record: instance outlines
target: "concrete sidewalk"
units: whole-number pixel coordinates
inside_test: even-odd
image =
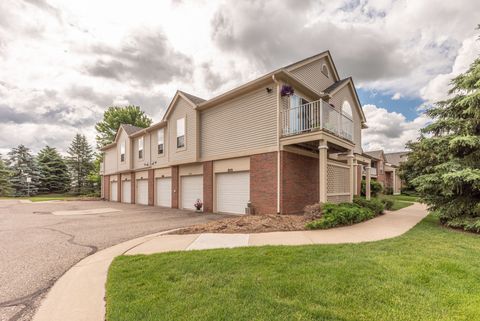
[[[53,286],[34,317],[33,321],[103,321],[105,314],[105,285],[109,265],[116,256],[124,254],[131,255],[187,250],[197,250],[219,248],[229,248],[245,246],[323,244],[356,243],[382,240],[398,236],[409,230],[427,215],[426,206],[416,203],[411,206],[394,212],[390,212],[369,221],[351,226],[326,230],[260,233],[256,234],[215,234],[209,233],[194,235],[167,235],[159,233],[143,237],[120,244],[96,253],[82,260],[71,269]]]

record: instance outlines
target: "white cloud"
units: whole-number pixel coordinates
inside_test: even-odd
[[[394,112],[390,112],[384,108],[378,107],[374,105],[364,105],[363,108],[368,122],[367,124],[369,128],[363,130],[362,143],[364,151],[383,149],[386,152],[393,152],[405,150],[405,144],[409,141],[413,141],[417,139],[419,135],[419,130],[432,120],[423,114],[410,121],[406,119],[404,115]]]
[[[393,100],[397,100],[401,99],[402,96],[401,95],[399,92],[397,92],[390,98]]]

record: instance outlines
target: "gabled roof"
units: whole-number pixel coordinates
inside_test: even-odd
[[[183,91],[178,91],[181,93],[188,99],[192,102],[197,105],[202,103],[206,101],[205,99],[201,98],[185,92]]]
[[[405,151],[403,152],[385,153],[384,155],[387,162],[391,164],[396,166],[400,166],[401,163],[406,161],[409,153],[408,151]]]
[[[143,128],[128,124],[121,124],[120,127],[122,127],[124,129],[128,136],[129,136],[139,131],[145,129]],[[117,134],[118,136],[118,131]]]
[[[349,77],[344,79],[343,79],[334,83],[330,86],[325,89],[324,92],[324,93],[329,94],[333,94],[331,93],[336,92],[336,90],[340,88],[349,81],[351,77]]]
[[[368,151],[363,153],[375,159],[380,160],[382,159],[382,154],[384,154],[383,150],[377,150],[373,151]]]
[[[179,90],[178,89],[166,110],[166,111],[162,119],[162,120],[166,120],[167,119],[169,114],[171,113],[172,109],[179,97],[181,97],[187,101],[192,107],[193,108],[195,108],[202,103],[207,101],[203,99],[198,97],[184,92]]]
[[[331,63],[335,78],[340,79],[339,75],[334,62],[332,58],[329,50],[327,50],[322,52],[306,58],[296,62],[288,65],[281,68],[280,69],[294,70],[308,64],[325,57],[328,57],[329,62]]]

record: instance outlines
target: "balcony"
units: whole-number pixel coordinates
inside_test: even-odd
[[[370,175],[373,176],[377,176],[377,168],[371,167],[370,170]],[[366,170],[364,167],[362,170],[362,175],[365,176],[366,176]]]
[[[322,100],[318,100],[313,102],[312,102],[284,110],[281,113],[282,135],[285,136],[297,135],[318,130],[323,130],[345,139],[352,141],[353,137],[353,123],[352,119],[338,111],[331,105]]]

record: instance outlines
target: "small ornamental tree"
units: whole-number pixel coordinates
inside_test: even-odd
[[[65,161],[55,148],[46,146],[37,154],[37,162],[40,176],[39,179],[39,189],[41,193],[62,193],[67,192],[70,188],[70,175]]]
[[[452,87],[449,93],[451,98],[440,102],[425,112],[434,121],[424,128],[420,137],[417,141],[409,143],[407,147],[411,150],[407,162],[402,165],[401,169],[411,180],[422,199],[428,205],[430,210],[439,215],[442,223],[468,229],[468,226],[480,226],[480,59],[476,59],[465,73],[452,80]]]
[[[0,154],[0,196],[9,196],[11,195],[13,190],[10,181],[11,172],[5,163]]]
[[[28,148],[23,145],[19,145],[17,148],[13,148],[8,154],[8,165],[11,171],[10,182],[13,189],[13,196],[21,196],[34,195],[38,193],[39,177],[38,167],[35,159]]]

